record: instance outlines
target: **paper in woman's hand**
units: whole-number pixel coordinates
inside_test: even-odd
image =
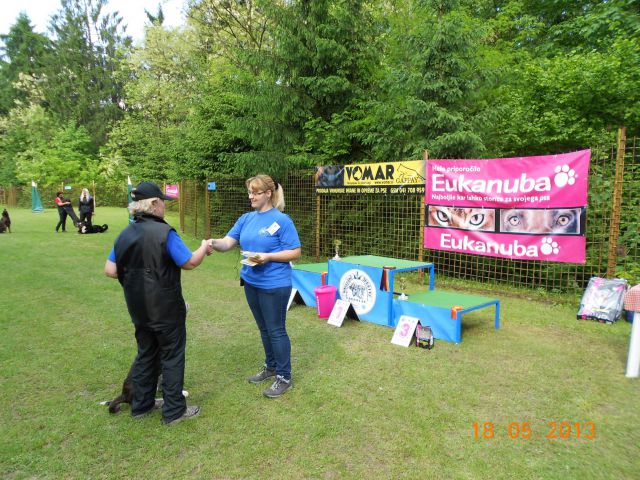
[[[239,252],[245,257],[240,262],[241,264],[249,266],[254,266],[259,264],[255,261],[251,259],[253,259],[260,256],[259,255],[259,254],[254,252],[244,251]]]

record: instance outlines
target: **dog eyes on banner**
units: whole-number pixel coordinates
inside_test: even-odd
[[[495,231],[495,210],[491,209],[475,208],[444,207],[430,205],[429,210],[428,226],[438,226],[448,228],[456,228],[466,230]]]
[[[501,211],[501,232],[549,234],[547,233],[561,234],[580,234],[580,224],[581,208],[573,209],[512,209]]]

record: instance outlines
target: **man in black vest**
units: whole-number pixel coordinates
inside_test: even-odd
[[[123,287],[126,303],[135,329],[138,351],[133,367],[133,396],[131,412],[136,419],[161,408],[164,424],[173,424],[198,414],[199,406],[187,406],[183,393],[186,334],[186,308],[181,289],[181,269],[188,270],[195,269],[212,250],[209,243],[203,239],[200,247],[193,252],[188,249],[174,229],[164,221],[165,206],[164,201],[168,199],[154,183],[142,182],[130,193],[134,201],[129,206],[129,210],[136,220],[120,233],[105,265],[105,274],[110,277],[117,278]],[[162,384],[163,402],[155,402],[157,375],[154,366],[159,358],[161,359],[163,379]]]

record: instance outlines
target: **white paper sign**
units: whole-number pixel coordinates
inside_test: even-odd
[[[407,347],[409,346],[419,320],[419,318],[402,315],[399,319],[398,323],[391,341],[391,343],[402,346]]]
[[[349,302],[343,299],[337,299],[332,310],[330,315],[327,321],[328,324],[333,326],[340,327],[342,324],[350,306]]]
[[[292,288],[289,300],[288,301],[287,307],[287,311],[289,310],[292,303],[298,291],[296,288]]]

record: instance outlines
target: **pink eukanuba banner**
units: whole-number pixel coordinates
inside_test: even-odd
[[[576,206],[585,206],[587,202],[587,184],[590,156],[590,149],[576,152],[555,155],[475,160],[427,160],[426,165],[426,179],[425,204],[434,204],[476,207],[507,208],[521,207],[542,208],[562,208]]]
[[[425,228],[425,240],[424,247],[439,250],[521,260],[529,260],[550,261],[570,263],[585,263],[585,249],[586,245],[584,236],[569,236],[549,234],[541,236],[487,233],[452,229]]]
[[[566,154],[479,160],[430,160],[426,162],[426,175],[425,202],[427,206],[424,241],[424,248],[523,260],[538,260],[584,264],[586,248],[585,225],[590,149]]]

